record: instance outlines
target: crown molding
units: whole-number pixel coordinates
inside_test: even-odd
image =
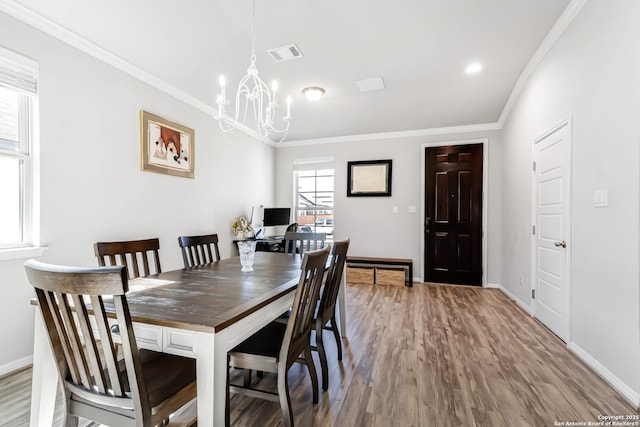
[[[326,144],[377,140],[398,139],[436,135],[498,130],[502,127],[497,123],[487,123],[485,124],[479,124],[447,127],[422,129],[376,133],[362,134],[331,137],[286,141],[275,146],[277,147],[284,147]]]
[[[0,5],[0,11],[4,12],[11,16],[68,44],[95,58],[108,64],[133,77],[211,116],[216,116],[215,108],[159,78],[139,68],[122,58],[91,42],[85,38],[69,30],[13,0],[1,0]]]
[[[502,129],[515,104],[528,80],[542,61],[564,32],[581,10],[588,0],[571,0],[559,18],[534,53],[521,73],[509,97],[497,122]]]

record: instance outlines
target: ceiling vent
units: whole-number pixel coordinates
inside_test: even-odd
[[[267,50],[268,54],[277,62],[281,62],[300,58],[304,57],[301,51],[296,44],[291,44],[289,45],[283,46]]]
[[[360,80],[355,82],[360,92],[365,92],[379,90],[384,89],[385,87],[382,77],[376,77],[367,79]]]

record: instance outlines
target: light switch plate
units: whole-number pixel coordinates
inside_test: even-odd
[[[417,213],[417,207],[415,206],[408,206],[408,212],[409,214],[413,214]]]
[[[393,209],[392,210],[394,214],[397,214],[399,212],[398,207],[399,206],[393,206]]]

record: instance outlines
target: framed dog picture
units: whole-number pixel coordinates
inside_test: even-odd
[[[145,111],[141,109],[141,170],[190,178],[194,178],[194,130],[187,127],[165,119]]]

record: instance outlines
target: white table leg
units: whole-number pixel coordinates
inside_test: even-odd
[[[213,402],[214,400],[214,386],[215,382],[214,367],[214,339],[213,334],[201,332],[197,332],[195,340],[196,364],[197,392],[197,408],[198,424],[206,427],[210,427],[214,425],[214,417],[215,415]]]
[[[228,372],[227,355],[228,348],[222,344],[223,343],[216,339],[215,349],[214,374],[216,380],[214,383],[214,399],[213,403],[214,411],[214,426],[225,426],[226,389],[226,380]],[[199,420],[197,425],[200,425]]]
[[[338,296],[339,316],[340,327],[342,339],[347,337],[347,323],[346,300],[346,290],[345,292],[346,284],[346,274],[343,270]]]
[[[30,427],[49,427],[53,425],[53,420],[59,376],[54,356],[50,346],[48,336],[40,310],[36,307],[34,335],[34,353],[32,375],[32,387],[30,421]]]

